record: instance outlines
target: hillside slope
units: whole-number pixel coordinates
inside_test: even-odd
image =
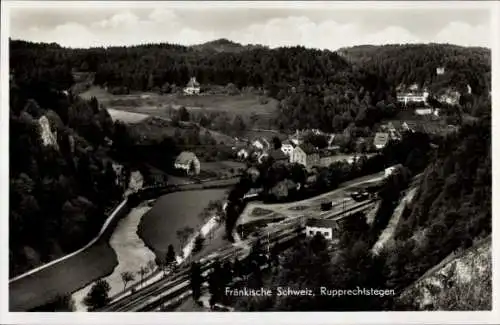
[[[411,44],[401,45],[385,45],[381,46],[365,45],[339,49],[337,53],[353,64],[361,66],[378,75],[384,75],[393,86],[417,84],[421,87],[426,87],[435,92],[441,89],[449,87],[463,91],[470,85],[473,93],[477,95],[486,94],[491,90],[491,49],[476,47],[464,47],[447,44]],[[437,73],[437,68],[445,68],[442,75]]]

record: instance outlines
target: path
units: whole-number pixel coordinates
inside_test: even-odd
[[[411,202],[417,190],[416,188],[413,188],[403,197],[398,205],[395,210],[387,226],[381,234],[378,240],[374,245],[372,249],[372,253],[376,255],[384,248],[387,243],[393,236],[400,219],[406,206],[406,204]]]

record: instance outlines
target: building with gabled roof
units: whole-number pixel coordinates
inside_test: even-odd
[[[320,166],[320,158],[318,150],[311,146],[305,145],[301,145],[296,147],[295,148],[290,159],[290,163],[296,163],[304,165],[305,167],[309,169],[315,166]]]
[[[185,151],[184,150],[176,159],[174,165],[175,168],[181,170],[185,171],[187,175],[195,175],[199,174],[201,169],[201,165],[199,160],[193,152]]]
[[[377,132],[375,135],[373,142],[374,146],[379,150],[383,148],[388,144],[389,140],[389,133],[381,132]]]
[[[340,229],[338,222],[336,220],[316,218],[309,218],[306,222],[306,228],[305,232],[307,237],[313,237],[318,233],[322,235],[325,239],[329,240],[333,240],[334,234],[338,232]]]
[[[197,82],[195,77],[191,77],[189,81],[184,89],[184,93],[190,95],[199,94],[200,92],[200,84]]]

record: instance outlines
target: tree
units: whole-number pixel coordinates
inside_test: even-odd
[[[134,281],[134,276],[132,272],[124,271],[126,272],[122,272],[121,275],[122,282],[124,283],[124,288],[123,290],[127,289],[126,288],[127,283]]]
[[[195,301],[198,301],[201,295],[201,290],[202,280],[201,269],[199,263],[195,262],[191,265],[190,279],[190,283],[192,292],[192,296]]]
[[[190,121],[190,114],[184,106],[183,106],[179,109],[178,116],[179,120],[185,122]]]
[[[104,280],[98,280],[91,288],[87,295],[84,299],[84,304],[90,308],[91,310],[101,308],[105,306],[109,301],[108,294],[110,290],[110,286],[108,282]]]
[[[194,229],[191,227],[187,226],[183,228],[178,230],[176,233],[177,237],[178,238],[181,245],[181,251],[182,249],[190,235],[194,232]]]
[[[176,256],[173,245],[170,244],[168,247],[167,252],[165,258],[166,265],[169,265],[175,262],[176,260]]]
[[[203,244],[205,240],[205,236],[204,238],[200,233],[196,238],[194,243],[193,252],[196,253],[201,251],[203,247]]]
[[[148,260],[147,267],[151,273],[155,270],[157,266],[155,262],[153,261],[155,260],[150,260],[149,262]]]
[[[272,139],[273,147],[276,150],[281,149],[282,145],[281,141],[278,137],[274,136]]]
[[[144,276],[148,273],[148,268],[145,266],[141,266],[138,272],[137,273],[139,276],[140,274],[140,282],[142,286]]]

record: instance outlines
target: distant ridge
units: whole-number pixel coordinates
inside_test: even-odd
[[[217,52],[240,52],[260,48],[269,48],[262,45],[255,45],[251,44],[245,45],[223,38],[215,40],[200,44],[189,46],[193,49],[200,51],[205,51],[207,50]]]

